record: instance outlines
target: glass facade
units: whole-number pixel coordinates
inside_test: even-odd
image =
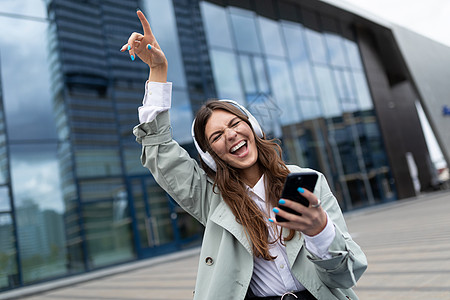
[[[149,68],[119,51],[131,32],[140,31],[141,25],[135,13],[137,6],[143,9],[169,61],[169,81],[173,82],[172,122],[174,139],[195,157],[190,132],[194,112],[206,98],[230,98],[246,106],[257,118],[268,136],[281,139],[286,162],[316,169],[325,174],[343,209],[348,210],[394,199],[396,195],[390,169],[355,35],[339,20],[299,6],[273,1],[279,16],[233,6],[213,4],[222,1],[144,0],[73,1],[65,0],[28,1],[18,0],[0,4],[0,76],[0,291],[178,250],[200,243],[202,226],[186,213],[161,189],[140,161],[141,147],[135,141],[131,129],[138,123],[137,110],[142,98]],[[24,45],[15,39],[27,31],[31,39]]]
[[[131,61],[129,56],[119,51],[131,32],[142,30],[135,13],[137,6],[147,11],[164,11],[165,18],[156,17],[151,13],[146,14],[155,28],[164,28],[166,32],[159,41],[170,61],[169,80],[173,82],[175,102],[172,111],[174,123],[173,137],[181,144],[191,143],[189,125],[193,117],[178,43],[174,9],[171,1],[87,1],[49,0],[32,2],[23,0],[1,4],[0,24],[3,30],[0,39],[1,66],[0,95],[0,291],[177,250],[200,242],[202,226],[179,208],[155,182],[140,161],[141,147],[135,141],[131,129],[138,123],[137,110],[143,95],[144,83],[148,76],[148,68],[141,63]],[[32,36],[26,45],[16,45],[13,35],[20,36],[24,31]]]
[[[272,136],[282,140],[287,162],[317,169],[326,174],[344,210],[394,199],[395,193],[389,167],[360,56],[354,35],[344,35],[341,23],[336,19],[320,15],[303,7],[292,6],[290,18],[284,19],[282,15],[276,20],[259,15],[252,11],[236,7],[216,5],[203,0],[200,5],[204,22],[217,93],[219,98],[232,98],[247,106],[261,123],[264,130]],[[292,9],[299,21],[292,21]],[[218,31],[224,39],[217,38]]]

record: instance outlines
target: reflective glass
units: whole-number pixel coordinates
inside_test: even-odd
[[[173,92],[173,99],[176,101],[172,101],[172,106],[170,110],[171,124],[172,128],[173,138],[180,144],[192,143],[191,129],[191,125],[193,118],[192,110],[187,91],[174,89]]]
[[[237,14],[235,13],[231,14],[232,26],[236,43],[236,48],[241,51],[257,53],[261,53],[261,47],[258,38],[259,34],[257,32],[255,22],[254,15],[245,11],[244,11],[246,15]]]
[[[359,51],[358,46],[356,42],[346,39],[344,39],[344,45],[348,60],[351,67],[358,70],[363,70],[363,68]]]
[[[272,93],[275,100],[281,110],[280,123],[284,125],[295,123],[301,121],[301,116],[299,112],[297,107],[298,103],[296,103],[293,88],[291,82],[291,78],[289,72],[289,68],[286,60],[273,59],[269,58],[267,60]]]
[[[142,150],[141,146],[137,142],[136,145],[131,146],[127,146],[123,148],[123,152],[125,164],[125,166],[127,174],[148,174],[148,169],[142,166],[142,164],[140,158]]]
[[[348,65],[347,63],[343,41],[342,37],[336,34],[326,32],[328,33],[324,33],[324,35],[328,51],[329,61],[329,62],[332,66],[341,67],[345,67]]]
[[[7,184],[9,181],[9,161],[7,149],[6,125],[5,123],[6,121],[4,117],[3,108],[3,103],[1,93],[1,76],[0,79],[0,186],[3,184]]]
[[[303,27],[299,24],[288,22],[284,22],[282,26],[290,63],[291,64],[295,82],[296,90],[299,95],[310,96],[316,96],[316,91],[312,79],[310,61],[305,47],[304,38]]]
[[[121,174],[121,167],[120,160],[119,151],[115,149],[107,149],[89,149],[77,150],[75,153],[75,158],[77,171],[77,175],[80,177],[108,176]]]
[[[244,98],[238,69],[235,56],[233,53],[224,51],[216,50],[210,50],[210,55],[212,67],[217,93],[219,98],[228,99],[232,99],[243,104],[243,100]]]
[[[311,58],[314,63],[323,64],[327,64],[328,60],[327,59],[327,53],[325,45],[322,34],[309,28],[305,27],[306,38],[309,51]]]
[[[253,59],[258,86],[259,91],[267,94],[270,93],[270,89],[267,77],[267,73],[265,67],[263,59],[260,57],[255,56]]]
[[[200,4],[201,11],[207,38],[207,40],[210,46],[218,46],[231,49],[233,48],[232,38],[231,37],[230,26],[228,22],[228,17],[225,8],[217,5],[215,5],[206,1],[202,1]]]
[[[255,94],[257,91],[256,82],[255,82],[253,69],[251,61],[251,57],[247,55],[240,55],[239,57],[241,73],[243,78],[244,89],[246,94]]]
[[[339,98],[343,99],[348,98],[348,88],[346,85],[346,84],[342,70],[335,69],[334,71],[333,69],[333,73],[335,80]]]
[[[318,118],[323,115],[322,114],[321,108],[320,106],[320,102],[314,99],[304,98],[300,98],[299,105],[300,105],[300,109],[305,120],[309,120],[313,119]]]
[[[13,140],[34,139],[56,139],[56,127],[54,122],[50,90],[50,77],[47,62],[47,24],[45,20],[45,4],[41,1],[31,4],[27,1],[9,1],[2,4],[2,11],[12,10],[16,13],[39,17],[35,20],[15,18],[0,17],[0,25],[2,29],[0,35],[0,45],[2,77],[3,97],[9,139]],[[23,36],[26,31],[27,43],[17,43],[17,36]],[[23,78],[26,73],[26,80]]]
[[[369,110],[373,109],[373,102],[370,93],[367,81],[365,75],[362,71],[353,71],[353,76],[355,84],[357,97],[357,101],[361,110]]]
[[[111,191],[110,201],[99,202],[83,205],[84,226],[89,256],[89,265],[94,268],[124,261],[130,260],[134,258],[131,227],[131,219],[129,215],[128,202],[127,194],[124,188]]]
[[[285,45],[281,37],[281,32],[279,23],[276,21],[268,19],[263,17],[258,18],[262,40],[263,48],[266,55],[286,57],[286,53],[284,45]]]
[[[145,1],[145,12],[154,33],[169,62],[168,73],[168,81],[173,82],[174,86],[183,87],[187,86],[185,75],[184,67],[179,45],[178,33],[172,1],[168,0],[160,0],[158,1]]]
[[[67,266],[67,252],[65,239],[63,218],[64,206],[60,185],[59,167],[56,152],[56,144],[34,144],[23,145],[11,145],[11,169],[13,193],[15,201],[15,210],[17,221],[17,231],[19,242],[24,281],[30,282],[54,276],[65,274]]]
[[[15,241],[13,233],[13,227],[11,215],[8,213],[0,213],[0,290],[12,288],[19,284],[19,279],[16,261],[16,256]]]
[[[170,204],[168,196],[163,189],[152,180],[147,180],[145,184],[149,213],[148,225],[151,227],[151,236],[153,245],[156,246],[166,244],[172,242],[175,238],[172,223]]]
[[[341,115],[342,112],[337,94],[331,74],[330,68],[317,66],[314,68],[316,79],[316,83],[318,86],[320,96],[321,104],[322,102],[323,112],[325,117],[333,117]]]
[[[2,212],[9,211],[11,208],[10,203],[9,188],[6,186],[0,186],[0,212]]]

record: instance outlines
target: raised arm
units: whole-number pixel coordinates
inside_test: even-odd
[[[168,62],[155,37],[152,32],[150,25],[142,11],[138,10],[137,15],[142,25],[144,34],[133,32],[130,36],[127,43],[123,45],[120,51],[123,52],[128,50],[131,60],[135,61],[136,55],[145,63],[150,67],[149,76],[149,81],[158,82],[167,82],[167,76]]]

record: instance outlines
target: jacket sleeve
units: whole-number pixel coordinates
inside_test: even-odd
[[[212,185],[204,171],[200,167],[196,161],[190,157],[188,153],[172,139],[169,112],[165,111],[156,116],[154,120],[150,122],[140,124],[134,128],[133,132],[136,137],[136,141],[142,144],[142,150],[141,161],[144,167],[148,168],[157,182],[180,206],[194,217],[205,226],[209,208],[210,195],[212,192]]]
[[[350,288],[355,285],[357,281],[361,276],[367,267],[367,260],[365,255],[356,242],[354,242],[349,233],[339,205],[331,191],[324,175],[319,173],[319,178],[317,183],[318,187],[317,193],[321,200],[323,209],[326,210],[328,214],[335,226],[335,237],[329,248],[329,252],[332,258],[326,259],[322,259],[311,253],[307,257],[315,264],[318,275],[322,282],[330,288]]]

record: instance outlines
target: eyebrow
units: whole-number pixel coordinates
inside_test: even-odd
[[[211,134],[208,139],[209,142],[211,142],[211,140],[213,137],[213,136],[222,132],[224,131],[222,130],[217,130]],[[228,123],[227,126],[229,127],[237,120],[235,119],[241,120],[240,118],[236,116],[237,117],[232,118]]]

